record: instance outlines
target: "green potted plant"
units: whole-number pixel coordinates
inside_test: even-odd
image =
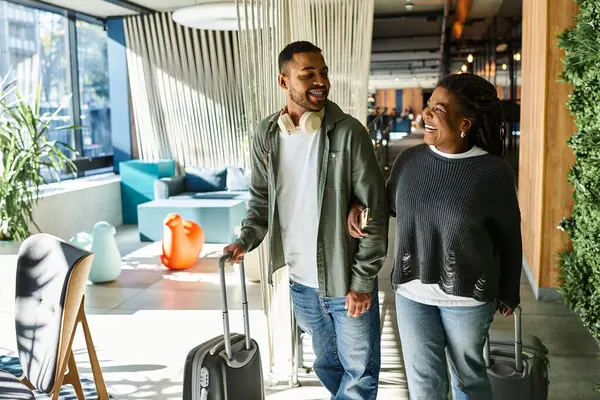
[[[574,27],[566,30],[558,36],[559,47],[565,50],[564,64],[562,74],[563,81],[572,84],[573,90],[569,97],[568,107],[575,120],[577,131],[568,142],[575,155],[575,163],[569,171],[568,178],[573,187],[574,206],[569,217],[565,217],[559,224],[559,229],[567,232],[573,247],[559,253],[559,264],[561,273],[559,281],[560,292],[566,302],[572,310],[578,312],[584,325],[588,328],[595,340],[600,344],[600,117],[600,36],[600,3],[596,0],[577,0],[579,11]],[[596,387],[600,392],[600,384]]]
[[[60,180],[59,171],[75,171],[76,167],[65,151],[75,152],[69,145],[48,139],[48,133],[52,131],[74,129],[74,126],[65,126],[52,130],[51,125],[61,111],[61,106],[52,114],[40,114],[40,91],[39,87],[30,103],[21,98],[16,89],[16,82],[9,80],[10,71],[0,82],[0,254],[15,253],[15,249],[30,233],[30,226],[33,225],[40,231],[33,218],[34,207],[40,195],[40,186],[48,183],[43,170],[52,175],[56,180]]]

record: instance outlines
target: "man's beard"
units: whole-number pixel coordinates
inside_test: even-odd
[[[302,93],[291,88],[290,87],[289,92],[291,100],[304,109],[308,111],[319,111],[323,108],[323,104],[318,104],[311,102],[308,98],[306,93]],[[324,87],[323,90],[327,90]],[[311,89],[312,90],[315,88]]]

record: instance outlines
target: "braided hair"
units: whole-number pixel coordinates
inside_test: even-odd
[[[501,158],[505,156],[506,148],[506,125],[503,111],[494,86],[484,78],[470,73],[451,74],[441,79],[437,86],[445,88],[459,100],[461,111],[464,117],[472,119],[472,125],[468,133],[469,147],[476,145],[490,153]]]

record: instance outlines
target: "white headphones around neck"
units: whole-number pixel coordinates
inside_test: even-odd
[[[283,133],[284,132],[290,134],[298,130],[300,130],[312,134],[316,133],[320,129],[324,113],[324,109],[315,112],[307,111],[301,116],[298,127],[296,127],[285,107],[278,119],[278,124]]]

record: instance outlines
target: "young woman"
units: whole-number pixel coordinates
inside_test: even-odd
[[[513,172],[502,159],[505,149],[505,123],[502,110],[494,86],[481,77],[470,74],[449,75],[440,81],[422,115],[425,126],[425,144],[403,151],[395,161],[387,186],[391,214],[396,217],[395,257],[392,282],[396,295],[397,316],[411,400],[446,400],[449,387],[447,368],[449,363],[454,400],[489,400],[492,396],[483,356],[483,347],[496,310],[508,316],[520,301],[519,293],[522,258],[520,215]],[[352,207],[348,220],[350,234],[356,238],[364,237],[358,221],[363,205]]]

